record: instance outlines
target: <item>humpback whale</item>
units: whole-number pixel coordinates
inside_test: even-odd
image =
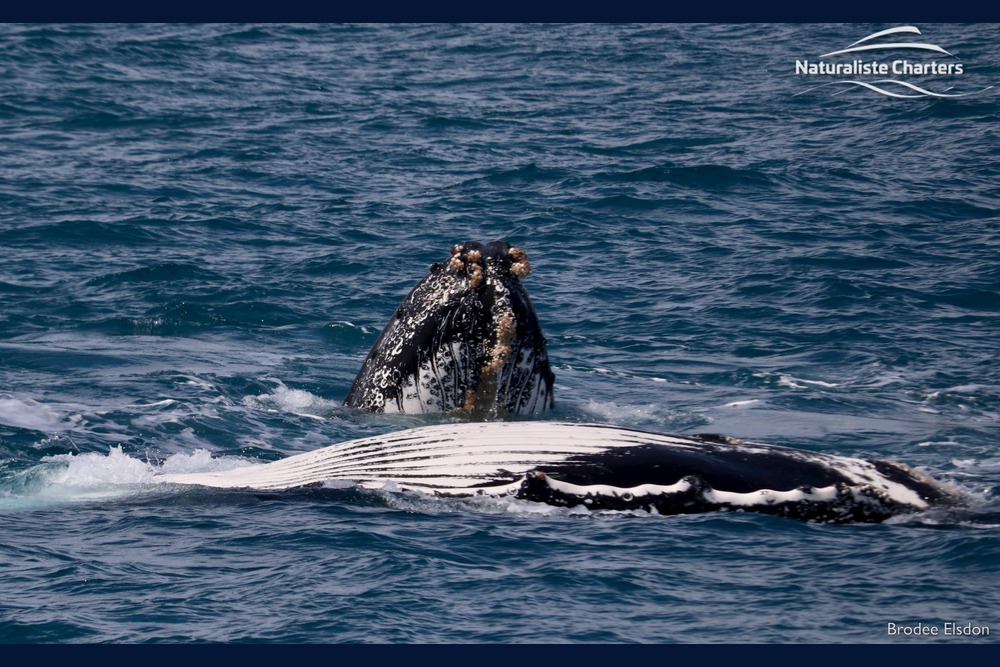
[[[437,424],[339,443],[272,462],[218,472],[161,474],[160,481],[220,488],[279,491],[348,481],[363,488],[408,491],[449,498],[502,497],[594,510],[643,510],[667,515],[714,511],[749,511],[819,522],[880,522],[892,516],[956,504],[959,498],[925,475],[902,464],[843,457],[759,443],[741,442],[715,436],[674,436],[598,424],[568,423],[532,420]]]
[[[545,341],[535,310],[520,280],[531,271],[525,252],[502,241],[485,244],[474,242],[454,246],[447,262],[432,264],[429,274],[409,293],[392,316],[366,358],[344,402],[363,411],[393,413],[455,412],[467,417],[483,419],[542,413],[552,407],[554,374],[550,369]]]
[[[750,511],[820,522],[878,522],[897,515],[962,504],[961,496],[902,463],[845,457],[713,435],[668,435],[606,425],[529,420],[503,421],[506,415],[537,415],[553,407],[553,377],[538,317],[520,280],[531,271],[525,252],[501,241],[454,246],[449,261],[432,265],[429,274],[406,297],[373,345],[344,403],[363,411],[407,413],[444,412],[461,420],[339,443],[274,462],[215,472],[160,475],[160,481],[212,487],[278,491],[347,481],[365,488],[386,488],[445,497],[504,497],[593,510],[643,510],[665,514],[723,511]]]

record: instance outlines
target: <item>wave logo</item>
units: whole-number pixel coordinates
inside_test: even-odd
[[[800,95],[825,86],[861,87],[889,97],[900,98],[958,98],[981,94],[994,86],[971,92],[954,92],[954,84],[936,92],[930,88],[952,77],[959,77],[966,73],[966,66],[953,54],[939,45],[917,41],[906,35],[923,35],[916,26],[901,26],[872,33],[842,49],[820,55],[817,61],[795,60],[796,75],[814,77],[839,77],[834,81],[830,81],[796,94]],[[891,53],[888,58],[871,58],[877,54]],[[844,56],[851,56],[849,61],[844,60]]]

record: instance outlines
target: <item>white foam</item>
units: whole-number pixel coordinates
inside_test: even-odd
[[[154,471],[158,473],[184,473],[207,472],[221,472],[256,464],[252,460],[236,457],[225,457],[215,458],[207,449],[197,449],[190,453],[178,453],[170,456]]]
[[[762,401],[758,399],[749,399],[741,401],[736,401],[726,404],[722,407],[731,408],[747,408],[762,403]]]
[[[43,458],[42,462],[50,462],[64,464],[49,469],[46,476],[50,484],[55,485],[87,487],[106,485],[138,484],[151,481],[153,476],[152,467],[148,464],[125,454],[121,446],[110,447],[107,456],[93,453],[57,455]]]
[[[249,465],[249,460],[233,457],[213,458],[209,451],[202,449],[189,453],[174,454],[161,463],[148,462],[125,453],[121,446],[113,446],[104,454],[96,453],[66,454],[44,457],[40,464],[18,475],[16,480],[17,493],[8,493],[1,506],[13,507],[52,503],[88,501],[130,497],[164,489],[158,477],[161,473],[221,472]]]
[[[363,334],[370,334],[377,333],[378,330],[365,325],[357,325],[352,322],[345,320],[341,320],[332,322],[326,325],[326,328],[334,330],[340,330],[344,329],[351,330],[355,330]]]
[[[920,442],[915,445],[916,447],[947,446],[952,447],[957,446],[961,446],[961,443],[952,439],[946,440],[934,440],[924,441]]]
[[[1000,459],[996,458],[992,458],[980,460],[968,458],[970,459],[952,459],[952,465],[960,469],[974,469],[988,471],[1000,470]]]
[[[648,423],[658,423],[669,422],[684,415],[658,404],[636,405],[623,405],[610,401],[599,401],[590,399],[578,406],[586,413],[596,421],[615,423],[625,425],[644,425]]]
[[[838,384],[815,380],[809,380],[798,378],[788,374],[780,374],[778,384],[796,389],[805,389],[809,385],[827,388],[835,388],[839,386]]]
[[[21,399],[9,396],[0,398],[0,424],[9,426],[46,432],[51,432],[65,430],[71,428],[79,417],[73,418],[51,406],[29,399]]]
[[[270,393],[244,397],[242,402],[246,407],[274,412],[285,412],[316,419],[325,419],[342,408],[340,402],[328,400],[304,390],[289,388],[282,381],[277,381],[277,386],[274,391]]]
[[[452,513],[470,511],[489,514],[539,517],[562,516],[587,516],[591,518],[601,518],[600,513],[591,511],[582,505],[566,507],[520,499],[510,496],[485,495],[457,498],[447,498],[418,493],[402,493],[377,491],[391,507],[406,511],[424,513]]]
[[[871,367],[877,369],[871,377],[860,380],[859,385],[872,389],[907,383],[909,380],[908,375],[900,371],[881,370],[881,364],[876,362]]]
[[[979,384],[968,384],[964,385],[959,385],[942,390],[947,393],[974,393],[988,391],[994,388],[985,385]],[[935,396],[940,392],[934,392]]]

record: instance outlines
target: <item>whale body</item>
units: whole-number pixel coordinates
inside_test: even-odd
[[[893,462],[858,459],[708,435],[690,436],[668,435],[606,425],[538,421],[449,423],[404,430],[380,436],[347,441],[273,462],[218,472],[159,475],[158,481],[219,488],[279,491],[348,481],[363,488],[396,490],[454,498],[483,496],[508,497],[566,507],[582,507],[593,510],[642,510],[662,514],[682,514],[712,511],[747,511],[821,522],[879,522],[891,517],[959,503],[959,497],[916,470]]]

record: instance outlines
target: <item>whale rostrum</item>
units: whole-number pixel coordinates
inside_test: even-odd
[[[407,295],[384,328],[362,366],[344,403],[367,412],[420,414],[438,412],[457,413],[473,419],[501,418],[506,415],[535,415],[552,408],[554,375],[549,364],[546,343],[535,310],[521,281],[531,271],[526,253],[502,240],[486,244],[470,242],[454,247],[448,261],[431,265],[429,274]]]

